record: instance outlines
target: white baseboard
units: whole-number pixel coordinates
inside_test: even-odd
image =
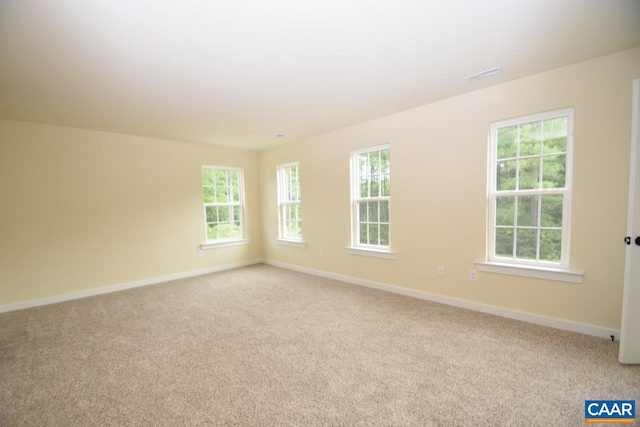
[[[527,322],[540,325],[608,339],[613,335],[618,341],[620,331],[581,323],[558,319],[489,305],[466,300],[434,294],[422,291],[413,290],[392,285],[317,270],[269,260],[256,259],[247,261],[230,264],[137,281],[38,299],[4,305],[0,306],[1,313],[77,299],[175,280],[228,270],[261,263],[353,284],[440,303]]]
[[[262,263],[262,259],[256,259],[247,261],[223,265],[204,269],[194,270],[186,272],[125,283],[59,295],[5,305],[0,305],[0,313],[8,312],[33,307],[51,304],[98,295],[149,285],[191,277],[227,270]]]
[[[576,322],[558,319],[480,303],[467,300],[439,295],[361,279],[297,266],[269,260],[263,260],[263,263],[282,268],[337,280],[349,283],[394,293],[449,305],[522,321],[558,329],[570,331],[603,338],[610,339],[612,335],[618,340],[620,331]]]

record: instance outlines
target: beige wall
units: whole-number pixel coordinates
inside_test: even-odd
[[[0,120],[0,192],[2,199],[0,211],[0,305],[40,298],[261,258],[261,240],[256,152],[182,143],[78,129]],[[203,258],[198,256],[199,245],[205,241],[201,183],[201,165],[240,166],[245,172],[247,236],[253,240],[247,245],[207,250]]]
[[[632,79],[640,76],[640,49],[635,49],[470,93],[259,153],[54,126],[0,120],[0,305],[263,258],[299,266],[512,309],[614,329],[620,326],[624,254],[622,242],[626,222]],[[574,182],[571,267],[586,271],[583,285],[482,273],[477,283],[467,280],[475,261],[485,259],[486,225],[487,134],[490,122],[570,106],[575,107]],[[349,151],[386,143],[392,144],[392,247],[400,254],[397,261],[350,255],[344,251],[350,240],[349,187]],[[210,250],[201,259],[196,251],[205,238],[199,169],[204,164],[241,167],[245,172],[248,245]],[[306,249],[277,245],[276,165],[300,161]],[[446,266],[445,277],[436,277],[436,265]],[[318,256],[319,249],[325,250],[325,259]]]
[[[263,257],[270,260],[541,315],[613,329],[620,327],[624,255],[622,240],[626,227],[632,79],[640,76],[640,49],[634,49],[466,94],[386,117],[261,152],[259,157],[262,213]],[[574,156],[574,187],[572,213],[571,268],[585,270],[584,283],[576,284],[479,272],[479,282],[469,282],[469,270],[486,257],[487,136],[490,122],[564,107],[575,107]],[[344,249],[350,241],[349,172],[349,151],[385,143],[391,144],[392,174],[392,249],[398,252],[398,261],[348,255]],[[276,165],[299,160],[302,188],[304,249],[277,245]],[[436,265],[446,266],[445,277],[436,277]],[[325,250],[325,258],[318,257],[321,249]]]

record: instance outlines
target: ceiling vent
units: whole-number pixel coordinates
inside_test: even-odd
[[[502,69],[500,67],[496,67],[491,69],[480,72],[466,77],[463,79],[467,82],[471,82],[475,81],[492,76],[502,73]]]

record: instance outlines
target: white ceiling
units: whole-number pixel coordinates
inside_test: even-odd
[[[640,0],[631,0],[313,0],[179,0],[0,0],[0,117],[184,141],[256,149],[261,149],[386,115],[473,90],[640,45]],[[462,77],[500,65],[504,74],[467,84]],[[285,138],[272,138],[280,132]]]

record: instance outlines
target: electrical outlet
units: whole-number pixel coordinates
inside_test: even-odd
[[[438,266],[437,269],[437,275],[440,276],[444,276],[444,266]]]
[[[477,281],[477,271],[475,270],[470,270],[469,279],[472,281]]]
[[[324,258],[324,250],[320,250],[319,252],[319,256],[320,258]]]
[[[199,257],[203,257],[204,253],[205,252],[201,249],[197,251],[199,252],[198,253]]]

